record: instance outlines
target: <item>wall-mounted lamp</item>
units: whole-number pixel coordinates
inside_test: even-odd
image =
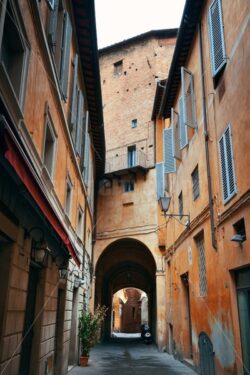
[[[159,199],[160,207],[161,207],[161,211],[163,211],[164,216],[167,217],[178,217],[182,218],[183,217],[187,217],[186,227],[189,227],[190,223],[190,215],[188,214],[176,214],[170,213],[172,214],[167,214],[167,212],[169,208],[171,200],[171,197],[164,196]]]
[[[84,284],[84,279],[79,279],[81,278],[77,277],[74,279],[74,288],[78,288]]]
[[[38,227],[33,227],[29,232],[29,236],[33,232],[32,240],[31,257],[33,261],[44,267],[46,267],[47,266],[49,254],[51,254],[51,250],[49,248],[45,239],[44,233],[42,229]]]

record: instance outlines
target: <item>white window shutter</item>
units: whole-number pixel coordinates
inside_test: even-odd
[[[164,183],[165,179],[164,166],[164,162],[159,162],[161,163],[156,163],[156,190],[157,200],[164,196],[165,185]]]
[[[222,12],[221,0],[214,0],[210,6],[208,15],[209,25],[210,49],[211,49],[210,54],[211,58],[212,70],[212,76],[215,77],[216,75],[226,63],[226,56],[224,34]]]
[[[70,129],[72,133],[72,131],[76,125],[77,109],[77,82],[78,64],[78,55],[76,54],[74,58],[74,70],[73,74],[72,93],[71,104],[70,123]]]
[[[183,97],[180,97],[179,100],[179,122],[178,126],[179,134],[179,139],[180,149],[182,149],[188,145],[188,131],[187,126],[184,122],[184,113],[183,115],[184,110],[183,108],[184,106],[183,101]]]
[[[176,160],[177,159],[181,160],[181,154],[179,140],[179,117],[177,112],[172,108],[171,109],[171,126],[173,130],[172,132],[173,140],[172,139],[173,145],[173,156]]]
[[[173,156],[173,143],[172,128],[167,128],[163,130],[163,134],[164,154],[164,161],[165,173],[172,173],[176,172],[176,160]]]
[[[197,127],[196,122],[195,108],[194,99],[194,84],[193,77],[192,73],[183,67],[181,67],[181,77],[182,89],[183,111],[183,121],[185,125],[190,127],[195,128]]]
[[[70,19],[69,15],[66,11],[63,17],[65,17],[64,21],[63,32],[62,45],[62,49],[60,67],[60,79],[61,87],[64,98],[67,98],[68,84],[69,61],[72,32],[72,28]]]
[[[76,152],[79,154],[77,155],[81,155],[81,149],[83,138],[83,95],[81,91],[79,91],[77,107],[77,122],[76,141]]]
[[[222,188],[223,200],[226,204],[236,193],[236,181],[234,165],[233,150],[232,141],[231,126],[229,125],[226,129],[219,141],[220,163],[221,174]]]

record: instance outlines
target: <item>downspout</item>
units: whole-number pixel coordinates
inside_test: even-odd
[[[210,162],[209,153],[209,138],[207,125],[206,102],[205,92],[204,71],[203,54],[202,33],[202,29],[201,24],[199,21],[198,28],[199,46],[200,58],[201,80],[202,102],[203,119],[204,125],[205,147],[207,176],[208,186],[209,205],[210,215],[211,238],[213,248],[217,250],[217,242],[215,234],[214,218],[213,203],[212,191],[211,174]]]

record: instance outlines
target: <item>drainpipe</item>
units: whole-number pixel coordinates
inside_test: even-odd
[[[210,217],[211,236],[212,244],[213,248],[217,250],[217,241],[215,235],[214,217],[213,206],[212,188],[211,177],[211,172],[209,154],[209,138],[207,126],[206,102],[205,93],[204,70],[203,54],[202,33],[202,29],[201,24],[199,22],[198,27],[199,46],[200,58],[201,80],[202,102],[203,117],[204,127],[205,143],[206,165],[207,174],[208,188],[209,203]]]

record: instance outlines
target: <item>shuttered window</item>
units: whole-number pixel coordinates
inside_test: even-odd
[[[204,242],[204,236],[203,232],[196,238],[196,242],[198,250],[198,256],[199,276],[199,286],[200,296],[203,297],[207,295],[207,285],[206,266],[206,260]]]
[[[210,51],[212,70],[212,76],[215,77],[219,71],[223,68],[226,63],[226,54],[225,49],[224,32],[222,12],[221,0],[214,0],[209,8],[208,21],[209,19],[209,27],[210,47]]]
[[[90,137],[88,132],[89,122],[89,114],[87,111],[86,122],[85,134],[84,151],[83,170],[83,176],[85,185],[88,186],[89,170],[89,161],[90,143]]]
[[[164,168],[164,163],[162,162],[158,163],[156,163],[156,190],[157,200],[164,196],[165,186],[165,180],[164,175],[165,177]]]
[[[178,201],[179,211],[180,218],[182,218],[183,212],[183,196],[182,191],[181,191],[178,197]]]
[[[194,128],[196,128],[195,104],[194,97],[194,84],[193,77],[192,73],[183,67],[181,67],[181,74],[182,92],[183,118],[184,126],[188,126]]]
[[[61,54],[60,69],[59,76],[62,92],[65,99],[67,98],[68,86],[69,61],[70,49],[71,40],[72,34],[72,28],[70,19],[69,14],[65,12],[64,14],[63,29],[62,45],[61,50]]]
[[[72,27],[69,15],[64,8],[62,0],[55,0],[53,9],[51,10],[49,23],[48,34],[48,42],[52,53],[54,57],[54,60],[57,71],[62,94],[64,99],[66,100],[68,92],[68,80],[69,66],[70,48],[72,33]]]
[[[196,167],[192,173],[191,178],[192,176],[192,188],[193,196],[193,200],[195,200],[199,197],[200,193],[199,182],[199,170],[197,165]]]
[[[184,122],[184,111],[183,97],[180,97],[179,100],[179,139],[180,149],[182,149],[188,145],[188,131],[187,126]]]
[[[78,91],[77,104],[77,123],[76,138],[75,149],[79,156],[81,156],[82,143],[83,139],[83,125],[84,115],[83,117],[84,110],[83,95],[81,91],[81,90]]]
[[[165,173],[172,173],[176,172],[176,160],[173,155],[173,130],[172,128],[168,128],[163,130],[163,135],[164,155],[164,163]]]
[[[70,123],[70,130],[71,134],[74,133],[75,133],[77,114],[77,93],[78,89],[77,85],[78,77],[78,55],[76,54],[74,58],[73,71],[72,93],[71,100],[71,104]],[[73,140],[75,138],[73,134],[72,137]]]
[[[232,139],[231,126],[229,125],[226,129],[219,141],[220,163],[221,176],[222,186],[222,190],[223,200],[224,204],[228,202],[236,193],[236,183],[233,152]]]
[[[173,130],[172,132],[173,140],[172,139],[173,145],[173,156],[176,160],[177,159],[181,160],[181,155],[179,137],[179,116],[177,112],[172,108],[171,109],[171,126]]]

